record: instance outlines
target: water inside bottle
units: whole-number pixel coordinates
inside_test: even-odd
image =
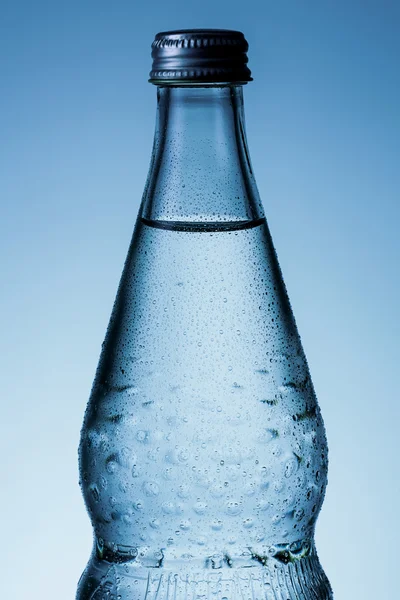
[[[95,409],[88,413],[85,460],[92,463],[90,479],[85,484],[102,553],[131,558],[142,554],[142,563],[154,566],[190,557],[201,564],[218,554],[227,563],[250,562],[273,556],[285,563],[311,551],[313,525],[323,498],[326,479],[325,436],[309,374],[265,221],[252,222],[212,223],[140,222],[127,262],[116,306],[117,331],[110,328],[113,339],[111,356],[106,357],[97,379]]]

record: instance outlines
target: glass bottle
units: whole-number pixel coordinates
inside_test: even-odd
[[[319,562],[314,545],[314,526],[323,500],[327,478],[327,449],[324,426],[257,189],[246,143],[242,88],[251,79],[247,64],[247,43],[241,33],[223,30],[188,30],[157,34],[154,44],[151,81],[157,85],[157,122],[150,170],[81,432],[80,457],[81,486],[94,531],[94,550],[78,587],[78,600],[181,600],[188,598],[291,600],[323,600],[332,598],[331,588]]]

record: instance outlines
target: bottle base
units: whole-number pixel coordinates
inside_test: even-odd
[[[124,564],[113,563],[93,557],[82,576],[78,586],[76,600],[333,600],[333,594],[328,580],[319,562],[317,555],[314,554],[291,563],[284,564],[276,560],[268,561],[268,564],[248,567],[193,570],[185,568],[181,564],[179,569],[151,568],[124,563]]]

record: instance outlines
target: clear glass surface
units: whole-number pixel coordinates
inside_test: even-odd
[[[94,551],[78,587],[78,600],[206,599],[331,600],[331,588],[318,560],[314,544],[314,527],[324,496],[327,478],[327,447],[323,423],[307,365],[255,183],[246,143],[241,86],[158,89],[158,113],[154,147],[148,180],[102,352],[82,430],[80,449],[81,486],[94,530]]]

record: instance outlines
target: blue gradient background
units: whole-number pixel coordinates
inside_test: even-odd
[[[399,460],[397,455],[399,302],[400,76],[400,4],[394,1],[274,1],[205,0],[197,3],[159,0],[141,4],[126,0],[66,2],[3,0],[0,11],[0,100],[1,282],[1,433],[2,597],[12,599],[71,600],[91,549],[91,529],[78,488],[77,451],[80,426],[147,173],[155,119],[155,88],[146,83],[150,64],[150,44],[156,31],[184,27],[219,27],[243,29],[250,43],[250,64],[256,81],[245,89],[248,138],[258,183],[325,419],[330,447],[330,484],[317,530],[318,552],[339,600],[397,598],[396,572],[399,537]]]

